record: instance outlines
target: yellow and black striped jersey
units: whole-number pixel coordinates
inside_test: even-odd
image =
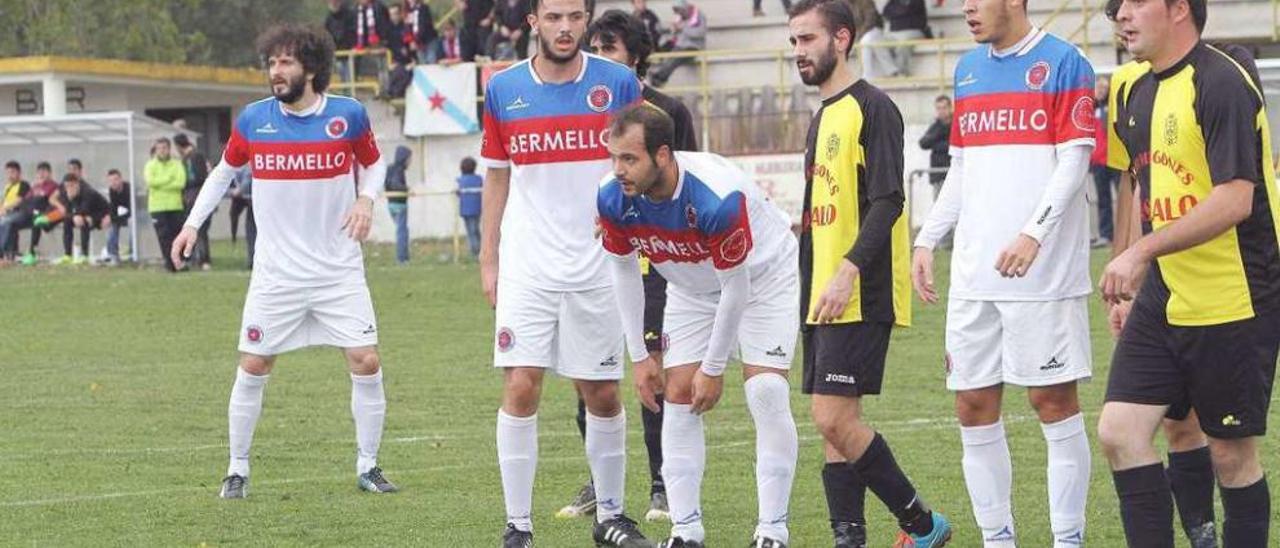
[[[810,322],[809,312],[846,257],[860,269],[848,306],[835,323],[867,321],[888,322],[907,327],[911,322],[910,246],[907,223],[903,211],[906,197],[903,188],[903,120],[897,107],[887,95],[862,79],[847,89],[825,101],[813,118],[808,132],[805,161],[806,187],[800,246],[801,310],[806,322]]]
[[[1270,157],[1271,145],[1264,98],[1250,61],[1240,61],[1209,44],[1200,43],[1180,62],[1161,72],[1144,71],[1131,82],[1118,85],[1111,128],[1120,146],[1112,148],[1129,160],[1117,166],[1130,171],[1139,183],[1145,234],[1175,222],[1208,196],[1215,185],[1242,179],[1255,184],[1251,216],[1238,225],[1200,245],[1156,259],[1137,299],[1163,309],[1171,325],[1193,326],[1214,325],[1251,318],[1259,314],[1280,309],[1280,232],[1276,220],[1280,213],[1280,203]]]

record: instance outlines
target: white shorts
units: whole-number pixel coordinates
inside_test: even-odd
[[[972,390],[1004,383],[1028,387],[1048,386],[1091,378],[1091,354],[1087,296],[1053,301],[1001,302],[952,299],[947,307],[946,346],[947,387],[951,390]]]
[[[799,310],[799,279],[795,269],[787,269],[760,281],[752,280],[752,295],[743,314],[734,345],[733,357],[737,357],[742,363],[785,370],[791,367],[800,325]],[[664,322],[664,336],[668,345],[663,357],[664,368],[702,362],[708,349],[719,300],[719,294],[697,294],[683,292],[673,285],[669,285]]]
[[[243,312],[239,346],[241,352],[262,356],[274,356],[303,347],[324,345],[345,348],[376,346],[378,342],[376,317],[367,285],[362,280],[318,287],[286,287],[259,280],[251,281]]]
[[[623,338],[613,287],[576,291],[548,291],[505,280],[499,280],[494,345],[495,367],[537,367],[551,369],[561,376],[581,380],[620,380],[624,377]]]

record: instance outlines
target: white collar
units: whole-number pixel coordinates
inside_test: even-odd
[[[327,94],[320,94],[319,99],[310,107],[298,112],[291,111],[285,107],[285,103],[281,102],[279,104],[281,112],[288,116],[301,117],[308,117],[317,114],[323,110],[327,102]]]
[[[997,50],[993,45],[989,46],[989,55],[993,57],[1001,58],[1024,55],[1043,37],[1043,31],[1033,25],[1027,34],[1015,44],[1004,50]]]

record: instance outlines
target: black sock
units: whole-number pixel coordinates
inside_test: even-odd
[[[869,488],[890,510],[897,517],[900,527],[906,532],[919,536],[929,534],[932,530],[932,514],[918,497],[915,489],[898,465],[887,443],[880,434],[876,433],[870,445],[864,453],[853,465],[857,473]]]
[[[834,524],[842,522],[865,526],[865,495],[867,487],[851,463],[843,462],[826,463],[822,471],[822,479],[828,507],[830,520]]]
[[[1267,547],[1270,512],[1270,499],[1268,486],[1265,477],[1249,486],[1240,488],[1220,488],[1224,509],[1223,532],[1223,546],[1234,548]]]
[[[648,455],[648,461],[651,479],[651,495],[660,492],[665,492],[665,486],[661,474],[661,468],[663,462],[661,444],[662,418],[663,401],[662,394],[657,394],[657,401],[659,408],[658,412],[652,412],[647,407],[641,406],[641,411],[644,439]]]
[[[1126,537],[1130,548],[1157,547],[1173,546],[1172,501],[1168,480],[1162,464],[1156,463],[1131,469],[1113,472],[1113,478],[1120,505],[1121,516]]]
[[[578,410],[576,418],[577,425],[581,436],[585,443],[586,419],[586,407],[585,400],[580,397],[578,399]]]
[[[1215,520],[1213,501],[1215,478],[1208,446],[1188,451],[1168,453],[1167,475],[1183,529],[1190,530]]]

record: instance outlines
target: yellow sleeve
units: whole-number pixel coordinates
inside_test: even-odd
[[[1107,166],[1115,170],[1128,171],[1130,164],[1130,157],[1126,147],[1116,131],[1116,123],[1119,107],[1118,95],[1122,88],[1127,92],[1131,83],[1126,78],[1129,66],[1127,64],[1117,68],[1113,75],[1108,96],[1107,125]]]

